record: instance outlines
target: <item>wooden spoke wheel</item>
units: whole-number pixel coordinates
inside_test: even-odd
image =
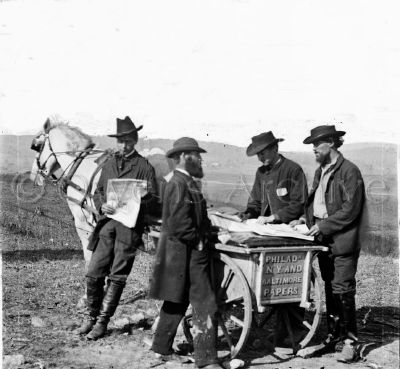
[[[314,269],[312,269],[311,279],[308,294],[309,307],[305,308],[301,308],[298,303],[274,304],[258,326],[269,327],[273,333],[269,334],[267,339],[273,339],[273,347],[280,346],[292,347],[294,353],[308,344],[314,335],[320,323],[322,312],[322,308],[321,289]]]
[[[245,344],[250,332],[252,317],[252,301],[249,287],[246,279],[243,273],[234,261],[230,257],[225,254],[216,252],[212,254],[211,265],[211,281],[216,297],[218,307],[217,318],[217,348],[219,357],[230,356],[232,358],[236,357]],[[188,312],[183,321],[183,330],[189,343],[193,342],[192,335],[190,330],[192,326],[192,314]]]

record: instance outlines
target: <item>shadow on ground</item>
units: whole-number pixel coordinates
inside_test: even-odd
[[[358,336],[360,343],[360,353],[365,360],[368,360],[368,355],[372,352],[396,342],[398,342],[400,335],[400,308],[392,306],[379,307],[375,306],[365,306],[357,310]],[[274,349],[271,342],[266,340],[266,336],[260,328],[252,327],[252,332],[245,347],[242,350],[238,357],[246,362],[246,367],[263,366],[261,365],[284,363],[295,358],[292,354],[292,350],[288,347]],[[326,318],[324,314],[321,320],[321,324],[308,346],[318,345],[325,338],[326,332]],[[329,352],[320,352],[314,357],[322,357]],[[270,358],[266,361],[259,362],[261,358]]]
[[[5,251],[4,250],[2,254],[4,262],[11,262],[15,261],[24,262],[35,262],[43,260],[67,260],[76,259],[83,260],[83,254],[82,250],[72,249],[40,249],[38,250],[25,250]]]

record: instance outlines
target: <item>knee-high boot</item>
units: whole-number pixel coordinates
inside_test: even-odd
[[[114,314],[125,286],[125,282],[120,282],[110,281],[109,285],[107,289],[101,305],[101,309],[94,327],[86,337],[91,340],[96,340],[104,336],[107,330],[107,326],[111,318]]]
[[[104,278],[97,278],[87,277],[87,288],[86,286],[87,294],[87,300],[85,312],[86,318],[82,325],[78,329],[74,332],[81,335],[86,334],[91,331],[96,322],[98,315],[99,315],[104,292]]]
[[[356,320],[355,297],[355,292],[349,292],[342,294],[335,294],[334,296],[337,306],[338,306],[340,331],[340,337],[343,341],[348,338],[354,341],[357,341],[357,327]]]
[[[340,334],[339,311],[338,302],[333,293],[331,284],[325,282],[326,309],[326,315],[328,334],[331,335],[332,339],[335,340],[340,338]]]
[[[345,343],[341,352],[337,357],[337,360],[343,362],[351,362],[357,360],[357,343],[358,341],[357,334],[356,311],[355,304],[355,292],[350,292],[334,296],[339,301],[340,311],[340,334],[341,338]]]

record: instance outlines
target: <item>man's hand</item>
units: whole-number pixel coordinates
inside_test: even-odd
[[[289,226],[294,227],[301,224],[305,224],[305,219],[303,218],[299,218],[299,219],[291,221],[289,224]]]
[[[238,214],[239,218],[243,221],[245,221],[251,217],[252,216],[248,213],[246,213],[242,212]]]
[[[320,234],[320,230],[317,224],[316,224],[314,225],[310,228],[310,230],[304,235],[311,236],[318,236]]]
[[[275,216],[273,215],[271,215],[266,217],[264,216],[259,216],[257,219],[257,223],[260,224],[272,223],[275,219]]]
[[[113,206],[106,204],[108,203],[103,203],[101,207],[101,209],[102,213],[107,215],[111,215],[115,213],[115,208]]]

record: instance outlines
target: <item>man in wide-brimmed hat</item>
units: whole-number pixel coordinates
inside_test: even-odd
[[[355,303],[357,262],[359,255],[358,232],[365,198],[363,178],[357,166],[345,158],[337,149],[342,146],[345,132],[337,130],[334,125],[322,125],[311,130],[311,135],[304,140],[304,144],[312,144],[316,160],[319,165],[315,173],[313,184],[306,205],[306,215],[299,220],[292,222],[292,225],[306,222],[310,228],[309,235],[317,237],[319,241],[329,246],[330,252],[318,254],[321,273],[325,285],[328,331],[328,337],[324,342],[334,349],[336,343],[347,341],[338,357],[339,361],[351,362],[356,359],[357,328]]]
[[[248,156],[252,156],[256,155],[262,164],[257,170],[254,184],[248,202],[246,211],[241,216],[246,219],[251,218],[258,218],[258,222],[262,224],[271,223],[288,223],[293,220],[298,218],[304,211],[304,204],[307,197],[307,183],[303,170],[298,164],[286,158],[278,152],[278,143],[284,139],[275,137],[273,133],[270,131],[252,137],[252,142],[248,147],[246,152]]]
[[[86,320],[76,332],[81,335],[85,334],[88,339],[97,340],[105,335],[110,318],[114,313],[117,307],[128,276],[132,268],[137,248],[142,245],[142,236],[144,229],[144,215],[154,211],[157,206],[155,172],[153,166],[134,149],[138,139],[138,132],[143,126],[137,127],[128,116],[123,119],[117,118],[117,132],[108,136],[117,138],[118,152],[107,161],[102,170],[94,196],[94,202],[101,216],[90,240],[89,247],[93,252],[86,276],[87,286],[87,313]],[[129,228],[117,221],[106,216],[115,213],[114,205],[107,202],[106,193],[108,180],[117,178],[126,179],[137,179],[146,180],[148,194],[142,198],[136,224],[133,228]],[[108,277],[107,287],[104,292],[105,277]]]
[[[248,156],[253,156],[257,155],[258,159],[262,164],[257,170],[253,187],[248,202],[246,211],[240,215],[244,219],[253,218],[257,218],[257,222],[261,224],[274,223],[288,223],[304,213],[304,206],[307,196],[307,182],[302,168],[296,163],[280,154],[278,144],[285,139],[280,138],[276,138],[272,132],[268,131],[252,137],[252,142],[248,147],[246,152]],[[291,325],[294,331],[294,338],[296,344],[304,337],[305,331],[302,325],[297,320],[293,320]],[[293,343],[289,341],[288,332],[280,332],[280,340],[279,344],[292,345]],[[296,305],[292,307],[297,311],[298,315],[303,316],[304,310]]]
[[[174,353],[172,347],[178,326],[184,316],[190,302],[193,309],[193,322],[196,333],[193,340],[195,362],[198,367],[205,368],[218,368],[215,341],[215,316],[217,307],[214,294],[212,290],[208,273],[209,256],[208,251],[208,241],[211,236],[211,224],[206,212],[206,202],[195,179],[203,177],[201,153],[206,153],[192,137],[182,137],[174,142],[172,149],[167,152],[166,157],[174,159],[176,166],[171,179],[166,183],[163,196],[162,229],[157,249],[153,273],[150,283],[150,297],[157,299],[164,300],[160,313],[160,319],[156,329],[151,349],[164,361],[179,361],[179,356]]]

